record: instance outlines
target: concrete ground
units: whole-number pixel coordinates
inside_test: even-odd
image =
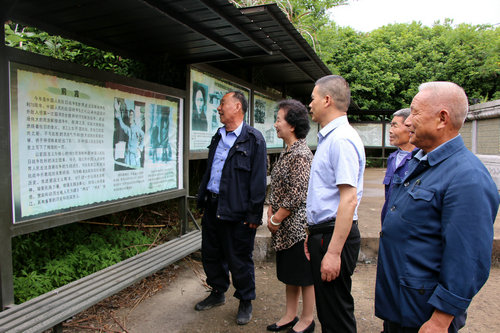
[[[285,286],[276,279],[273,252],[269,250],[269,231],[263,226],[258,229],[255,252],[256,264],[256,280],[257,298],[253,303],[253,318],[248,325],[238,326],[235,321],[238,302],[232,295],[235,289],[230,289],[226,295],[226,304],[204,312],[194,311],[194,305],[208,295],[198,253],[176,264],[177,277],[158,293],[129,308],[121,308],[116,311],[114,321],[120,322],[122,327],[115,330],[136,333],[177,332],[181,333],[194,332],[266,332],[266,326],[278,320],[283,313],[285,304]],[[380,212],[384,199],[382,180],[384,175],[385,169],[368,169],[365,173],[365,192],[359,208],[359,225],[363,241],[358,266],[353,276],[353,286],[352,291],[355,302],[358,333],[378,333],[381,329],[381,321],[374,316],[374,290],[376,271],[376,257],[380,227]],[[500,332],[500,266],[494,266],[492,270],[488,282],[474,299],[469,309],[469,316],[466,327],[461,332]],[[495,234],[499,236],[500,217],[496,217]],[[318,320],[315,332],[321,332]],[[70,331],[66,332],[78,332],[74,328]],[[89,332],[87,329],[80,332]]]

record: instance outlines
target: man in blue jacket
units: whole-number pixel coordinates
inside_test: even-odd
[[[389,155],[387,162],[387,167],[383,183],[385,186],[385,201],[381,212],[382,222],[387,209],[387,204],[392,188],[392,180],[395,173],[402,178],[407,170],[408,164],[407,162],[412,158],[411,153],[415,146],[409,142],[409,131],[404,122],[410,114],[410,109],[407,108],[396,111],[393,115],[390,125],[389,136],[390,144],[397,147],[398,149]]]
[[[487,280],[490,268],[493,237],[493,225],[499,205],[499,195],[496,186],[487,170],[477,157],[466,148],[459,133],[468,109],[467,96],[462,88],[452,82],[432,82],[421,85],[411,104],[411,113],[405,123],[410,131],[410,142],[420,148],[409,163],[407,174],[401,178],[395,175],[393,180],[394,184],[383,223],[380,239],[376,286],[375,314],[385,321],[388,333],[399,332],[441,333],[456,332],[465,325],[466,311],[473,297]]]
[[[228,289],[230,280],[229,271],[236,290],[234,296],[240,300],[237,318],[238,325],[248,324],[252,316],[252,306],[251,301],[255,299],[255,276],[252,252],[253,252],[256,229],[262,222],[263,207],[266,193],[267,157],[265,140],[260,132],[243,121],[248,104],[242,92],[233,91],[226,94],[222,99],[218,108],[220,120],[225,126],[218,129],[210,144],[206,171],[202,179],[198,194],[198,207],[205,209],[202,221],[202,262],[207,278],[207,284],[213,289],[207,298],[196,304],[195,309],[200,312],[225,303],[225,293]]]

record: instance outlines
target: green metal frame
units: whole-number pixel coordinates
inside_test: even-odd
[[[101,71],[14,49],[4,46],[4,29],[1,29],[0,48],[0,130],[2,134],[0,141],[0,146],[6,157],[0,160],[0,169],[4,177],[0,177],[0,190],[3,197],[0,201],[0,260],[0,305],[2,309],[8,308],[14,304],[12,256],[12,237],[96,217],[168,200],[178,200],[181,219],[181,235],[187,232],[187,181],[189,176],[185,170],[187,159],[186,145],[183,144],[182,158],[184,171],[181,188],[126,199],[56,214],[15,224],[13,223],[12,202],[11,165],[10,120],[9,61],[19,63],[103,81],[110,81],[154,91],[177,97],[185,101],[186,97],[185,91],[131,78],[127,78]],[[179,139],[186,143],[186,133],[184,129]],[[184,116],[186,104],[184,101],[182,112]]]

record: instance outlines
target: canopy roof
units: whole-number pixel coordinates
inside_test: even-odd
[[[276,89],[296,98],[309,99],[315,80],[331,73],[311,47],[297,31],[276,4],[238,9],[226,0],[41,0],[7,0],[4,18],[28,25],[105,50],[109,50],[123,56],[143,59],[148,56],[167,56],[173,61],[184,64],[208,63],[252,83]]]

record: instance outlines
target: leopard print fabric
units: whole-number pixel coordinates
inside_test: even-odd
[[[291,210],[291,214],[283,220],[276,233],[272,235],[272,246],[277,251],[289,248],[298,242],[306,238],[305,227],[307,222],[306,211],[306,204],[309,176],[313,155],[306,142],[305,139],[300,139],[293,144],[290,148],[282,151],[278,160],[273,167],[271,174],[271,186],[270,203],[272,207],[273,215],[281,207]]]

